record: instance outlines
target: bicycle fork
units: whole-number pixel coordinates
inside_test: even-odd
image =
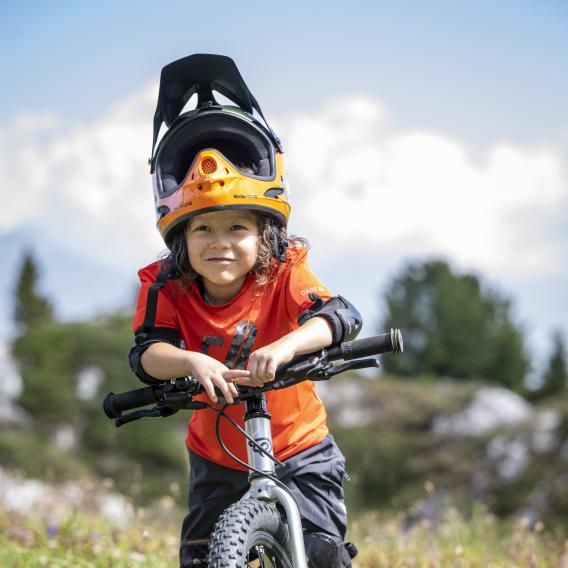
[[[284,509],[288,523],[291,540],[291,551],[294,568],[307,568],[307,565],[300,514],[297,504],[293,496],[269,479],[249,469],[250,496],[256,499],[272,503],[279,503]],[[267,410],[265,394],[261,392],[258,396],[247,399],[244,419],[246,432],[267,453],[272,454],[272,434],[270,424],[271,417]],[[273,461],[247,440],[247,452],[249,465],[262,472],[274,476],[275,474],[275,465]]]

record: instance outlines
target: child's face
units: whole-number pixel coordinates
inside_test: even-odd
[[[186,240],[190,263],[193,268],[203,279],[206,293],[210,296],[216,294],[218,300],[227,301],[241,290],[248,273],[253,267],[256,261],[259,233],[257,217],[251,210],[226,210],[202,214],[192,218],[186,230]]]

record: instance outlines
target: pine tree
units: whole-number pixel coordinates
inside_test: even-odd
[[[524,343],[522,329],[513,322],[511,301],[487,288],[476,275],[468,274],[456,274],[446,262],[438,260],[407,265],[394,280],[386,292],[386,316],[380,329],[400,328],[404,336],[405,352],[401,357],[384,358],[383,363],[387,371],[405,376],[431,375],[453,377],[459,379],[481,378],[498,383],[518,392],[524,392],[524,378],[530,366]]]
[[[542,378],[542,385],[538,392],[538,397],[542,398],[559,394],[563,392],[568,386],[568,375],[565,346],[562,335],[560,331],[553,332],[553,346],[551,355],[548,364]]]
[[[32,254],[28,251],[24,255],[21,271],[18,280],[15,291],[15,320],[22,332],[36,325],[53,321],[53,309],[51,303],[45,298],[40,295],[37,289],[37,284],[39,276],[37,266]]]

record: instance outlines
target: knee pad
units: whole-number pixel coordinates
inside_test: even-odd
[[[351,543],[344,544],[342,538],[323,533],[312,533],[304,535],[304,541],[309,568],[351,568],[351,559],[355,557],[357,553],[356,547]]]

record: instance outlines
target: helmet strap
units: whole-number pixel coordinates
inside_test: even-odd
[[[281,262],[286,262],[286,254],[289,243],[288,239],[281,238],[278,226],[274,225],[272,233],[271,242],[272,256],[276,259]]]

